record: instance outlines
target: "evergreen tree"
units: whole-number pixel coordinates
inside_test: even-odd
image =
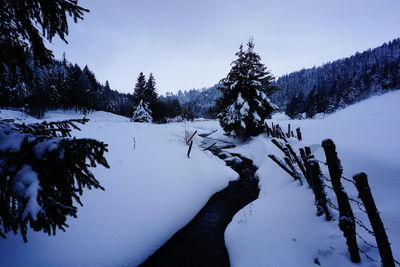
[[[139,104],[141,100],[144,100],[145,98],[146,92],[146,78],[142,71],[139,75],[140,76],[138,76],[136,84],[135,84],[133,96],[134,98],[134,104],[135,106]]]
[[[194,119],[194,115],[192,110],[190,106],[187,106],[182,108],[182,118],[186,120],[193,121]]]
[[[228,136],[248,138],[259,134],[265,131],[266,126],[265,121],[277,107],[270,101],[267,95],[273,90],[271,83],[274,78],[262,63],[259,55],[254,52],[254,44],[251,39],[247,45],[247,50],[244,52],[242,44],[239,49],[240,50],[236,53],[237,59],[231,63],[232,67],[226,78],[222,79],[223,86],[220,89],[222,93],[222,97],[217,102],[219,112],[218,117],[220,124]]]
[[[144,102],[142,101],[144,100],[140,100],[139,104],[134,112],[131,120],[134,122],[152,122],[153,119],[152,118],[150,109],[148,108],[148,104]]]
[[[82,204],[80,200],[84,188],[103,188],[91,172],[89,168],[99,164],[108,167],[104,154],[107,150],[107,145],[96,140],[71,138],[71,128],[79,129],[75,123],[86,123],[87,119],[56,122],[45,122],[29,125],[16,123],[12,120],[0,120],[0,237],[6,238],[7,232],[20,233],[25,242],[28,228],[54,235],[57,229],[65,230],[68,216],[77,217],[76,203]],[[27,69],[31,70],[35,77],[30,86],[34,88],[30,90],[27,100],[31,100],[30,105],[39,107],[47,101],[61,103],[56,85],[63,86],[66,81],[64,74],[63,64],[55,65],[55,72],[45,71],[40,64],[52,64],[52,52],[45,47],[43,38],[50,40],[56,35],[65,41],[65,37],[68,32],[68,23],[67,16],[71,16],[75,21],[81,18],[85,10],[77,5],[77,0],[44,1],[40,0],[2,0],[0,7],[0,96],[14,88],[21,92],[26,91],[25,81],[32,81],[25,76]],[[17,77],[16,82],[9,82]],[[27,52],[28,47],[32,53]],[[42,102],[37,105],[36,101]]]
[[[154,105],[157,100],[158,96],[156,90],[156,84],[155,79],[152,73],[150,73],[149,77],[146,83],[145,88],[144,98],[143,100],[147,103],[149,103],[150,108]]]
[[[28,47],[31,50],[35,61],[41,64],[50,64],[53,56],[52,51],[45,47],[44,38],[51,42],[54,36],[59,36],[62,40],[66,42],[66,36],[68,33],[68,16],[72,17],[75,23],[79,19],[83,19],[83,13],[89,11],[83,8],[78,5],[78,0],[61,0],[53,1],[31,0],[2,0],[0,7],[0,74],[5,76],[8,71],[15,72],[17,67],[26,77],[29,70],[25,52]]]
[[[305,98],[303,93],[301,92],[298,94],[293,96],[291,100],[287,106],[285,111],[288,116],[292,119],[299,119],[301,118],[301,114],[305,111]]]

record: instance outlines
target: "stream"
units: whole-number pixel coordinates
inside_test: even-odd
[[[246,205],[257,199],[259,193],[258,184],[258,180],[253,177],[257,169],[254,165],[252,161],[238,154],[225,152],[224,149],[233,148],[235,145],[219,140],[208,138],[208,134],[199,135],[204,139],[200,147],[206,148],[212,144],[217,143],[210,150],[212,153],[225,161],[227,165],[237,172],[240,176],[238,180],[231,181],[227,187],[213,195],[206,204],[190,222],[175,234],[161,247],[143,263],[139,266],[191,266],[230,266],[229,258],[224,239],[224,233],[227,226],[231,221],[234,215]]]

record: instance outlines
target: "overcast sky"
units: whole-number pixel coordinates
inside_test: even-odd
[[[155,76],[159,93],[212,86],[228,73],[232,61],[240,43],[246,43],[252,35],[256,45],[255,49],[261,56],[263,61],[274,75],[278,76],[303,68],[317,66],[330,61],[352,55],[356,52],[375,47],[400,36],[400,0],[196,0],[79,0],[80,5],[91,10],[79,24],[71,24],[68,45],[56,40],[49,46],[59,59],[64,51],[69,61],[83,66],[88,65],[100,82],[109,81],[112,88],[122,92],[132,92],[138,74],[142,71],[147,75],[152,71]]]

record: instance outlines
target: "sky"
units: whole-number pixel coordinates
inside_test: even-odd
[[[211,86],[226,76],[240,44],[245,43],[252,37],[256,45],[255,51],[260,54],[262,61],[275,77],[305,68],[316,66],[378,46],[393,39],[400,37],[400,0],[194,0],[80,0],[78,4],[90,10],[78,24],[70,23],[68,45],[59,40],[54,40],[48,47],[53,50],[56,58],[60,58],[65,51],[68,61],[84,66],[88,65],[101,83],[109,81],[111,88],[121,92],[132,93],[138,74],[143,71],[146,76],[152,72],[156,79],[158,92],[161,94]]]

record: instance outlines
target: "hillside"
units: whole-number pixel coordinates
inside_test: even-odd
[[[257,200],[248,205],[236,214],[225,233],[225,238],[232,266],[313,266],[313,260],[317,257],[322,266],[380,266],[362,256],[362,264],[357,265],[350,262],[344,238],[337,225],[337,221],[327,222],[322,218],[316,216],[312,191],[305,185],[301,186],[266,156],[270,154],[281,155],[282,153],[271,143],[270,139],[261,135],[233,149],[227,149],[229,153],[239,153],[253,160],[255,165],[259,168],[256,174],[259,179],[260,194]],[[400,223],[400,214],[396,204],[400,202],[399,194],[400,186],[399,176],[400,168],[398,164],[400,144],[397,140],[400,133],[400,127],[398,123],[400,92],[396,91],[380,96],[376,96],[348,107],[322,119],[292,120],[268,120],[284,127],[289,123],[294,127],[301,127],[304,139],[300,142],[290,139],[293,149],[309,145],[318,160],[325,161],[325,156],[321,146],[322,139],[330,138],[336,143],[338,155],[342,162],[344,170],[344,176],[350,178],[355,174],[363,171],[368,174],[370,185],[389,237],[395,258],[400,259],[400,231],[398,227]],[[378,251],[359,240],[359,247],[374,259],[379,259]],[[351,183],[343,182],[346,190],[350,197],[357,199],[357,192]],[[363,238],[374,244],[374,238],[357,225],[357,230]],[[368,223],[366,215],[358,209],[357,205],[352,205],[356,216]],[[219,125],[215,124],[214,138],[227,140],[219,129]],[[324,175],[329,178],[326,167],[321,165]],[[335,199],[331,191],[327,188],[328,198]],[[332,210],[336,219],[338,213]]]
[[[311,117],[318,113],[331,113],[346,106],[365,99],[373,95],[384,93],[394,89],[400,89],[400,39],[396,39],[376,48],[359,53],[347,58],[341,59],[325,64],[322,66],[309,69],[303,69],[280,77],[275,81],[275,85],[280,89],[271,94],[271,99],[275,103],[284,111],[293,118],[304,116]],[[170,95],[177,98],[181,105],[191,107],[196,116],[212,116],[215,118],[215,113],[209,112],[211,106],[220,95],[216,91],[217,85],[206,89],[185,91]]]
[[[294,118],[305,112],[307,117],[311,117],[318,113],[331,113],[336,110],[359,101],[367,98],[373,95],[383,93],[400,87],[400,39],[396,39],[379,47],[362,52],[349,57],[309,69],[305,69],[282,76],[277,79],[276,84],[280,89],[272,95],[272,99],[290,116]]]
[[[84,206],[79,209],[78,218],[69,220],[70,228],[51,237],[30,231],[28,235],[29,242],[24,244],[19,236],[12,236],[0,241],[0,254],[3,266],[61,266],[110,266],[131,264],[135,266],[149,256],[194,216],[212,194],[225,187],[229,180],[235,179],[237,175],[209,152],[202,152],[198,146],[203,138],[196,136],[191,158],[186,157],[186,146],[182,143],[185,129],[202,133],[216,131],[209,137],[237,144],[237,148],[224,150],[228,153],[239,153],[253,160],[258,169],[256,175],[259,180],[260,193],[259,198],[238,212],[226,230],[225,239],[232,266],[311,266],[315,257],[325,266],[356,266],[349,261],[345,243],[336,221],[328,222],[316,216],[311,191],[305,185],[301,186],[274,164],[266,155],[279,152],[263,134],[244,143],[225,137],[217,121],[208,121],[160,125],[133,123],[123,117],[104,112],[89,113],[90,122],[74,135],[78,137],[94,137],[107,142],[111,146],[107,157],[112,169],[94,169],[95,173],[107,191],[87,191],[83,197]],[[289,123],[302,129],[304,137],[302,142],[291,141],[294,147],[309,145],[319,160],[325,158],[319,143],[328,136],[335,141],[344,167],[344,176],[351,177],[355,172],[365,171],[369,176],[371,187],[390,239],[395,257],[399,258],[400,245],[399,230],[400,218],[396,203],[400,202],[399,194],[400,184],[398,179],[399,145],[396,141],[400,133],[396,117],[399,112],[400,92],[396,91],[358,103],[322,119],[290,121],[280,120],[269,120],[282,125]],[[56,120],[80,117],[77,113],[58,111],[45,114],[45,120]],[[19,112],[3,110],[0,114],[1,118],[15,118],[25,122],[38,121]],[[360,243],[360,247],[373,258],[379,258],[378,251]],[[352,198],[357,198],[357,192],[346,183],[346,189]],[[361,266],[379,266],[363,257]],[[359,229],[361,235],[373,244],[373,238]],[[357,216],[367,221],[364,215],[354,207]]]

